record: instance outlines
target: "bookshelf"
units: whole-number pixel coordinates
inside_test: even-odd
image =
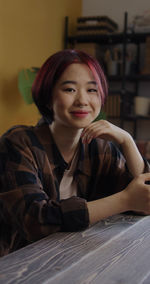
[[[123,32],[110,33],[104,34],[84,34],[82,31],[82,34],[70,35],[68,34],[69,20],[67,16],[65,19],[65,26],[64,49],[69,47],[74,48],[78,44],[93,44],[101,46],[99,47],[108,46],[113,46],[120,45],[122,50],[122,59],[121,74],[110,75],[106,73],[107,79],[109,83],[109,97],[104,108],[108,119],[118,119],[120,127],[124,128],[127,121],[132,122],[133,136],[136,140],[137,134],[137,124],[139,120],[143,121],[148,120],[150,121],[150,114],[144,116],[136,115],[134,111],[134,98],[139,95],[139,86],[141,82],[150,83],[150,72],[145,72],[145,74],[140,74],[140,67],[141,45],[146,43],[146,40],[150,37],[150,33],[137,33],[128,31],[128,15],[129,14],[125,13],[124,18],[124,28]],[[133,44],[135,46],[136,54],[136,59],[134,69],[130,74],[126,74],[127,62],[126,58],[127,50],[129,44]],[[131,88],[127,88],[129,84]],[[112,86],[115,85],[115,87]]]

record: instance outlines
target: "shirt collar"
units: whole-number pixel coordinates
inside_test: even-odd
[[[66,163],[61,154],[54,140],[51,132],[49,126],[48,122],[43,118],[41,118],[37,125],[37,126],[39,129],[43,129],[43,131],[40,131],[40,139],[42,139],[42,143],[45,149],[50,162],[52,167],[52,170],[58,167],[62,167],[62,168],[66,169],[68,164]],[[87,144],[83,144],[81,139],[80,138],[79,151],[79,156],[76,169],[76,172],[81,172],[86,175],[90,176],[91,174],[91,165],[89,155],[89,145]]]

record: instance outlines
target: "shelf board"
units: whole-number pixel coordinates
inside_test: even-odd
[[[134,80],[137,81],[135,80],[144,81],[150,81],[150,74],[136,74],[138,75],[127,76],[128,79],[134,81]]]
[[[114,33],[110,34],[85,34],[73,36],[68,36],[67,39],[68,42],[71,43],[77,42],[82,43],[89,43],[93,42],[101,44],[120,44],[124,42],[124,39],[126,39],[126,43],[134,43],[136,44],[145,42],[147,37],[150,36],[150,33],[127,33],[126,35],[123,33]]]
[[[124,90],[120,88],[121,89],[108,89],[108,96],[111,95],[116,95],[117,94],[121,96],[126,95],[128,95],[135,96],[135,92],[124,89],[126,90]]]
[[[71,36],[68,37],[68,41],[71,43],[75,42],[86,43],[93,42],[97,43],[108,44],[112,43],[117,44],[118,42],[118,44],[123,42],[123,35],[122,33],[118,33],[116,34],[85,34],[81,35]]]
[[[126,35],[128,44],[129,43],[136,43],[136,44],[140,43],[144,43],[146,40],[146,38],[150,36],[150,33],[136,33],[132,32],[134,33],[127,33]]]
[[[146,115],[148,116],[135,116],[135,119],[138,120],[138,119],[145,120],[150,120],[150,115]]]
[[[107,79],[110,81],[115,81],[113,82],[118,81],[122,81],[123,79],[123,78],[128,81],[138,81],[136,80],[145,82],[148,81],[146,82],[150,81],[150,74],[136,74],[134,75],[129,75],[125,76],[121,75],[117,75],[107,76]]]
[[[114,89],[109,89],[108,92],[108,96],[109,94],[112,95],[117,95],[115,94],[121,95],[121,89],[116,89],[112,90]]]

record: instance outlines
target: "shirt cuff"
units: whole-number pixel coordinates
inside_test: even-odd
[[[89,226],[89,215],[87,205],[87,203],[85,199],[79,197],[73,196],[73,197],[63,200],[60,201],[60,206],[62,214],[62,231],[71,231],[71,232],[85,229],[86,228]]]

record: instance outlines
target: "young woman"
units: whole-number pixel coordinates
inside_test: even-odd
[[[74,231],[81,230],[98,221],[112,215],[131,210],[145,214],[150,214],[150,187],[147,183],[150,179],[150,166],[141,156],[130,134],[107,121],[102,120],[94,122],[100,111],[107,94],[107,83],[101,67],[95,59],[83,52],[72,50],[63,50],[51,56],[43,65],[39,71],[32,88],[33,99],[43,117],[36,127],[18,126],[11,129],[0,138],[0,198],[1,214],[0,218],[1,226],[1,256],[32,242],[57,231]],[[122,152],[116,147],[117,143]]]

